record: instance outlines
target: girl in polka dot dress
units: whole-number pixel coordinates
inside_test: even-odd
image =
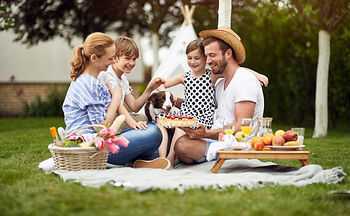
[[[196,117],[199,124],[210,129],[213,124],[214,112],[216,108],[214,84],[217,78],[212,75],[210,69],[206,67],[206,57],[204,53],[204,47],[200,39],[196,39],[188,44],[187,49],[186,47],[187,62],[191,70],[184,73],[170,80],[166,80],[163,87],[168,88],[180,84],[185,85],[185,97],[180,110],[181,115],[188,115]],[[183,135],[184,135],[184,131],[178,128],[176,128],[171,144],[170,151],[167,158],[173,163],[174,159],[174,154],[173,147],[177,139]],[[265,76],[260,74],[255,74],[260,81],[267,85],[269,79]]]

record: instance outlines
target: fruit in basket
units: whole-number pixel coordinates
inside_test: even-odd
[[[64,143],[64,147],[79,147],[79,141],[77,140],[65,140]]]
[[[272,145],[275,146],[282,146],[285,142],[284,138],[281,136],[274,136],[272,139]]]
[[[239,142],[244,140],[246,138],[246,134],[241,131],[237,131],[239,132],[235,133],[235,138],[238,140],[236,141],[240,141]]]
[[[298,135],[294,132],[290,130],[286,131],[284,135],[283,134],[283,138],[286,140],[284,141],[296,141],[298,137]]]
[[[289,141],[285,143],[284,146],[297,146],[300,144],[296,141]]]
[[[275,136],[283,136],[285,133],[285,131],[280,129],[275,132]]]
[[[272,145],[272,143],[273,135],[271,134],[266,134],[268,135],[264,135],[262,139],[263,139],[264,145]]]

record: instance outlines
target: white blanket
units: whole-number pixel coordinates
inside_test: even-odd
[[[232,186],[247,188],[252,188],[267,185],[286,185],[303,186],[314,183],[336,184],[342,181],[346,175],[341,167],[337,167],[330,169],[323,169],[318,165],[309,165],[298,169],[280,166],[270,162],[264,162],[257,160],[238,159],[240,160],[227,160],[224,164],[219,173],[215,174],[211,173],[210,170],[215,161],[192,166],[186,166],[182,165],[174,169],[169,170],[147,169],[137,169],[125,167],[102,170],[69,171],[57,170],[53,171],[65,181],[71,181],[78,182],[84,186],[97,187],[107,184],[134,190],[141,192],[156,189],[175,189],[181,192],[187,189],[194,188],[216,188],[220,189]]]

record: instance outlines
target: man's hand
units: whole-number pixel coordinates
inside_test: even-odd
[[[189,128],[180,128],[192,139],[204,138],[206,133],[206,128],[202,125],[199,126],[199,127],[195,129]]]

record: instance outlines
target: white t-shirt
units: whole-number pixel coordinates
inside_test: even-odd
[[[126,76],[123,73],[120,79],[114,71],[111,65],[106,69],[108,70],[101,72],[98,76],[99,81],[106,85],[107,86],[111,86],[113,90],[118,84],[122,91],[122,102],[124,102],[125,96],[129,95],[131,93],[131,89],[128,81]]]
[[[217,108],[215,112],[213,128],[221,128],[225,125],[234,123],[235,103],[243,101],[250,101],[256,104],[253,118],[258,117],[262,117],[264,109],[264,98],[262,88],[259,82],[255,76],[252,70],[244,67],[239,67],[236,71],[232,79],[226,89],[224,89],[224,79],[220,79],[216,82],[215,89],[215,93],[217,105]]]

